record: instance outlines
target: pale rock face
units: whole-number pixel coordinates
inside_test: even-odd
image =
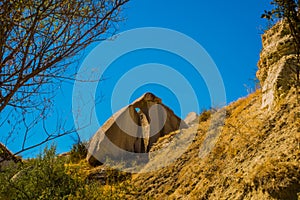
[[[271,110],[278,100],[279,100],[289,91],[292,86],[293,78],[293,71],[295,67],[293,63],[296,63],[295,54],[296,52],[293,46],[293,42],[286,23],[280,22],[265,33],[262,37],[263,48],[260,55],[260,59],[258,63],[258,67],[259,69],[256,75],[260,82],[262,90],[262,108],[268,108],[268,110]]]
[[[188,113],[188,114],[184,120],[186,124],[190,125],[194,124],[192,123],[195,122],[198,116],[195,112],[192,112]]]
[[[146,93],[131,104],[121,109],[105,122],[103,126],[98,130],[89,143],[87,159],[91,165],[97,165],[103,163],[106,158],[113,159],[128,159],[128,152],[137,153],[147,153],[155,142],[161,137],[180,128],[187,128],[186,123],[176,116],[173,111],[162,103],[161,99],[150,93]]]

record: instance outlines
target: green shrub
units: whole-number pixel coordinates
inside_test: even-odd
[[[66,173],[63,159],[58,159],[55,155],[56,149],[53,145],[50,149],[45,149],[43,154],[39,155],[36,159],[32,159],[21,165],[16,168],[12,168],[4,172],[1,172],[0,178],[1,184],[0,189],[1,193],[0,195],[0,199],[63,199],[65,196],[70,194],[74,191],[81,185],[80,181],[74,179]]]
[[[36,158],[28,160],[23,163],[15,164],[8,168],[4,171],[0,171],[0,199],[8,200],[13,199],[75,199],[128,199],[134,191],[130,183],[130,177],[124,178],[122,172],[107,170],[108,180],[105,184],[98,180],[93,180],[85,179],[79,172],[80,169],[71,171],[66,163],[67,160],[63,157],[56,157],[56,148],[53,146],[45,149],[43,153]],[[73,155],[80,156],[81,149],[78,145]]]
[[[101,183],[97,182],[93,182],[85,186],[78,189],[75,194],[71,194],[68,198],[70,200],[115,200],[132,199],[136,199],[136,192],[130,182],[125,181],[118,184],[106,185],[102,185]]]
[[[85,158],[86,158],[87,154],[87,147],[88,143],[86,142],[81,142],[77,143],[73,145],[71,150],[70,153],[70,160],[73,162],[77,162]]]

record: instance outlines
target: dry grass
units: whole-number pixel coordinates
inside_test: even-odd
[[[286,100],[279,101],[276,108],[270,112],[261,108],[261,94],[259,90],[254,93],[231,104],[217,111],[207,111],[199,117],[198,123],[188,129],[171,133],[159,139],[157,143],[152,147],[150,154],[150,161],[141,172],[132,176],[132,180],[126,178],[115,184],[104,184],[104,186],[87,185],[88,189],[96,192],[90,193],[96,196],[98,190],[107,196],[121,191],[122,195],[117,196],[126,199],[196,199],[258,199],[300,199],[300,119],[295,117],[298,107],[294,105],[295,99],[293,94],[288,94]],[[84,160],[77,163],[68,165],[70,173],[78,173],[84,180],[96,174],[101,174],[103,170],[110,171],[102,167],[92,168]],[[223,115],[227,114],[225,120],[221,120]],[[112,173],[109,177],[116,177]]]
[[[156,199],[162,199],[166,198],[171,199],[297,199],[300,191],[300,174],[299,170],[300,166],[299,125],[299,119],[295,119],[293,113],[296,108],[292,106],[293,98],[280,102],[275,110],[270,113],[260,108],[261,104],[261,92],[258,91],[245,98],[240,99],[226,107],[226,116],[225,125],[221,128],[218,126],[211,126],[211,118],[199,122],[198,128],[192,143],[189,147],[178,159],[167,166],[156,171],[135,175],[134,182],[140,189],[138,198],[142,199],[146,196]],[[207,155],[202,158],[199,157],[199,152],[207,135],[213,137],[210,132],[211,127],[222,130],[216,139],[214,147]],[[154,147],[153,151],[169,145],[178,132],[177,132],[160,139]],[[165,156],[171,156],[177,153],[176,148],[174,147],[164,154],[159,154],[151,159],[157,162],[162,162]],[[183,134],[187,137],[190,131],[195,131],[190,129]]]

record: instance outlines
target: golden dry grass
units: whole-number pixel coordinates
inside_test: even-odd
[[[226,119],[223,127],[214,147],[210,153],[201,159],[199,156],[199,151],[211,125],[211,120],[204,121],[200,121],[195,138],[189,148],[177,160],[166,167],[160,169],[152,172],[135,175],[133,183],[140,188],[139,193],[141,199],[148,197],[155,199],[268,199],[297,199],[300,194],[300,146],[299,119],[295,118],[294,112],[297,107],[293,106],[294,101],[293,96],[284,101],[278,103],[277,107],[271,112],[261,109],[261,93],[259,90],[245,98],[240,99],[226,107]],[[154,151],[169,144],[178,132],[175,132],[160,139],[157,144],[153,147]],[[177,154],[171,149],[164,155],[156,155],[151,159],[157,162],[162,162],[164,156],[168,155]],[[185,135],[190,133],[186,130]],[[216,129],[220,127],[213,127]]]

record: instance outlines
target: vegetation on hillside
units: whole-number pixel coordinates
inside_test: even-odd
[[[283,199],[300,200],[300,119],[297,114],[299,110],[299,104],[295,103],[299,98],[298,94],[299,84],[294,84],[286,91],[271,109],[262,108],[262,91],[258,90],[246,97],[240,99],[223,108],[207,110],[201,114],[191,127],[170,133],[160,138],[153,146],[150,151],[149,162],[141,169],[140,173],[131,174],[104,166],[92,167],[85,160],[87,152],[85,143],[75,144],[70,152],[64,155],[57,156],[55,145],[45,149],[37,158],[29,159],[0,168],[0,199],[88,199],[193,199],[197,200],[216,199]],[[277,6],[275,10],[266,13],[264,17],[270,18],[275,14],[279,17],[299,17],[294,19],[298,31],[300,15],[299,1],[274,0]],[[6,96],[0,104],[3,110],[14,95],[8,93],[0,94]],[[295,44],[299,44],[299,32],[293,34]],[[9,68],[9,64],[3,61],[1,69]],[[30,9],[18,4],[13,4],[18,9]],[[296,70],[297,83],[299,83],[299,65]],[[39,24],[38,29],[42,32],[45,28],[43,24]],[[41,1],[43,7],[53,1]],[[14,91],[26,87],[26,81]],[[108,1],[111,2],[119,2],[121,6],[128,1]],[[18,14],[14,20],[22,20]],[[15,106],[21,102],[16,98]],[[26,53],[31,49],[25,46]],[[2,57],[9,56],[2,53]],[[299,48],[297,52],[299,61]],[[167,158],[172,158],[169,163]],[[294,28],[290,23],[290,29]],[[33,0],[28,2],[34,4]],[[0,16],[0,21],[4,21]],[[26,150],[23,145],[22,150]]]
[[[140,188],[139,192],[141,199],[146,196],[156,199],[175,199],[180,198],[199,199],[300,199],[300,120],[294,117],[295,107],[293,107],[295,98],[292,94],[287,95],[288,100],[280,102],[277,107],[273,112],[269,113],[260,108],[261,104],[261,92],[257,91],[250,95],[235,102],[226,107],[226,120],[218,139],[212,151],[203,158],[199,157],[199,152],[207,133],[207,130],[210,124],[210,120],[200,122],[198,128],[194,141],[182,156],[169,166],[153,172],[135,175],[133,183]],[[165,142],[156,143],[155,149],[165,146]],[[170,136],[166,136],[159,141],[167,141]],[[155,162],[164,162],[159,159]],[[161,160],[165,157],[161,155]],[[168,152],[171,154],[177,152]]]
[[[300,199],[300,121],[292,113],[296,111],[293,103],[296,98],[292,93],[288,94],[286,100],[281,101],[274,110],[270,112],[260,109],[261,103],[261,90],[258,91],[223,108],[226,112],[226,119],[214,146],[208,154],[203,157],[199,157],[199,152],[207,135],[213,133],[208,131],[211,121],[219,110],[204,111],[199,117],[199,121],[193,126],[177,136],[181,132],[177,131],[163,137],[152,147],[150,160],[158,163],[165,162],[165,156],[171,156],[178,153],[179,143],[172,147],[171,141],[178,136],[188,140],[191,135],[195,136],[187,150],[173,162],[167,166],[151,172],[140,173],[132,175],[102,166],[92,168],[82,157],[86,152],[81,150],[82,144],[74,146],[69,156],[59,157],[55,156],[55,148],[46,149],[44,153],[34,159],[25,161],[16,168],[10,168],[0,173],[0,193],[0,199],[134,199],[176,199],[181,198],[198,199]],[[171,147],[164,155],[158,155],[154,152],[167,145]],[[196,130],[196,136],[191,132]],[[218,125],[211,128],[219,128]]]
[[[0,172],[0,199],[26,199],[30,200],[35,199],[84,199],[88,200],[93,199],[123,199],[134,191],[132,186],[128,184],[129,175],[122,179],[120,178],[122,173],[111,169],[105,178],[105,182],[100,181],[92,178],[87,178],[87,173],[84,172],[91,170],[85,162],[78,162],[74,163],[67,157],[57,157],[55,147],[53,146],[48,149],[47,147],[37,158],[26,160],[23,163],[15,164]],[[75,150],[73,150],[73,157],[75,153]],[[73,149],[78,149],[78,147],[74,147]],[[76,158],[81,157],[78,154]]]

